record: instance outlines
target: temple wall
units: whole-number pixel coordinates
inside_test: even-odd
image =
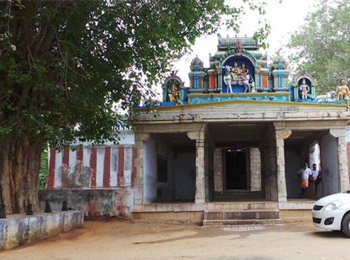
[[[157,187],[158,189],[157,180],[157,159],[156,142],[152,139],[151,138],[145,142],[144,147],[144,162],[143,160],[144,166],[144,199],[145,203],[149,202],[153,202],[157,197]]]
[[[175,188],[174,195],[174,199],[179,200],[194,200],[195,194],[195,168],[196,170],[195,161],[195,153],[178,153],[174,161],[174,184]]]
[[[173,151],[169,150],[163,146],[158,144],[158,147],[162,146],[162,154],[163,158],[166,158],[167,166],[167,171],[166,182],[159,182],[157,175],[159,169],[155,169],[154,168],[157,179],[157,196],[156,200],[157,202],[161,202],[172,201],[174,198],[174,167],[173,169],[174,161],[174,155]],[[159,148],[158,151],[158,155],[160,151],[160,149]]]
[[[347,152],[347,159],[348,169],[349,185],[350,183],[350,127],[346,127],[346,133],[345,131],[346,136],[347,148],[346,146]]]
[[[45,207],[45,201],[49,199],[51,208],[54,211],[61,211],[63,201],[67,201],[67,206],[74,209],[83,211],[85,216],[89,217],[106,216],[104,217],[115,216],[122,218],[132,218],[133,196],[133,188],[117,188],[115,189],[84,189],[48,190],[43,190],[39,191],[40,208],[43,211]]]
[[[61,210],[63,201],[68,201],[68,207],[84,211],[86,216],[97,216],[101,215],[108,216],[117,216],[125,218],[131,217],[131,211],[133,203],[133,195],[135,171],[135,144],[133,131],[123,131],[120,135],[120,141],[118,145],[111,143],[107,143],[103,145],[94,146],[90,143],[76,143],[68,149],[64,149],[60,151],[53,149],[49,149],[49,169],[48,178],[45,190],[39,191],[39,199],[42,211],[45,206],[45,201],[48,199],[53,210],[57,211]]]

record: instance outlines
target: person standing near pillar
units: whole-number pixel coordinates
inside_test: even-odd
[[[297,175],[299,176],[300,180],[300,184],[301,192],[300,197],[303,198],[307,189],[309,185],[309,176],[312,175],[311,169],[309,168],[307,163],[305,163],[303,168],[298,171]]]

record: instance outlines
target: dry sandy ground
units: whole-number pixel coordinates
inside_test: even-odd
[[[192,225],[176,225],[133,222],[112,219],[108,221],[90,221],[84,223],[84,228],[68,233],[31,245],[18,248],[0,253],[0,260],[78,260],[132,260],[167,259],[236,260],[303,259],[327,259],[331,260],[344,259],[350,259],[350,241],[342,233],[321,231],[307,223],[284,224],[275,226],[225,227],[203,227]]]

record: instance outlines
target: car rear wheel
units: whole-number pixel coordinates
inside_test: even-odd
[[[347,237],[350,238],[350,213],[346,214],[348,215],[345,215],[342,221],[342,230]]]

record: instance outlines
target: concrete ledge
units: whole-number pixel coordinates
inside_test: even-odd
[[[315,201],[311,200],[289,200],[286,202],[279,202],[279,209],[282,210],[307,210],[307,209],[311,210]]]
[[[298,209],[296,210],[280,210],[279,214],[282,222],[312,222],[312,211],[309,209]]]
[[[194,212],[133,212],[133,220],[139,221],[154,222],[166,223],[179,224],[202,224],[203,220],[203,216],[204,214],[205,213],[196,211]]]
[[[132,214],[146,212],[179,212],[200,211],[204,211],[206,206],[205,204],[187,203],[153,203],[149,204],[139,205],[134,205],[132,209]]]
[[[8,215],[8,219],[0,219],[0,250],[9,249],[41,240],[57,235],[62,232],[67,232],[82,226],[84,221],[84,212],[75,210],[73,211],[59,212],[35,214],[31,216],[21,215],[20,214]]]
[[[171,211],[176,212],[187,212],[192,211],[190,212],[201,211],[216,211],[221,210],[219,211],[246,210],[274,210],[278,209],[278,202],[262,201],[264,202],[258,201],[251,201],[249,202],[220,202],[198,203],[153,203],[141,205],[134,205],[132,209],[132,214],[146,212],[167,212]]]

